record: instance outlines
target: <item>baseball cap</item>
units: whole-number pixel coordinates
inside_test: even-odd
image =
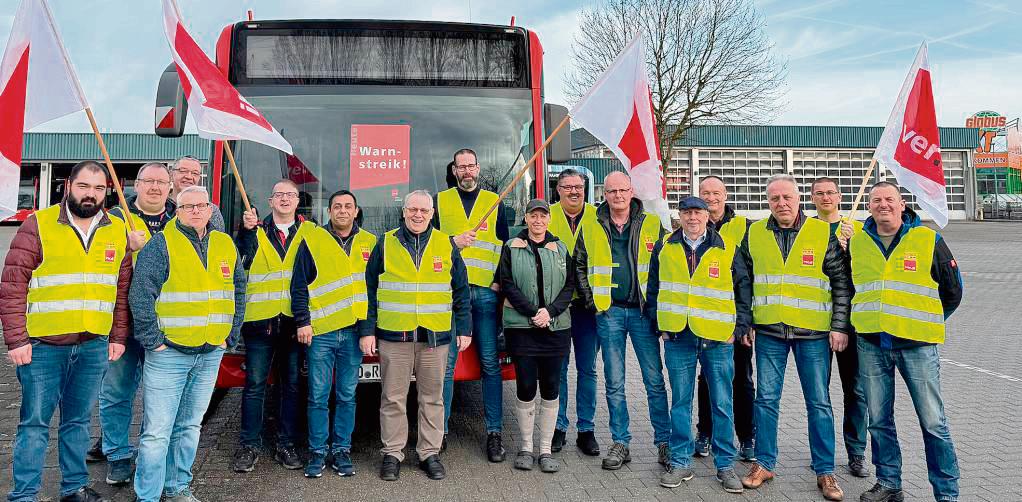
[[[682,200],[679,205],[679,211],[682,211],[690,209],[697,209],[708,210],[708,207],[705,202],[700,197],[691,196]]]
[[[550,207],[549,203],[545,200],[540,198],[535,198],[528,202],[526,209],[526,213],[533,212],[531,211],[539,209],[549,213],[550,211]]]

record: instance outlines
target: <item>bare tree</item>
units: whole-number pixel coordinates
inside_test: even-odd
[[[691,126],[704,123],[740,123],[761,122],[774,117],[783,104],[786,63],[773,55],[773,47],[765,32],[765,23],[749,0],[606,0],[583,11],[580,17],[580,34],[576,36],[573,51],[574,67],[566,82],[566,93],[577,102],[638,31],[644,31],[654,113],[657,124],[664,166],[668,166],[672,156],[672,145],[683,137]]]

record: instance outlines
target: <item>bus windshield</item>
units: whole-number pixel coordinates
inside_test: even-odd
[[[283,178],[291,179],[300,187],[299,214],[323,224],[329,219],[327,205],[330,194],[342,188],[353,191],[362,210],[362,227],[378,235],[399,225],[401,200],[411,190],[424,189],[433,194],[449,188],[454,181],[447,175],[453,152],[466,147],[476,151],[481,168],[480,187],[499,193],[533,152],[530,91],[521,89],[488,89],[484,90],[414,87],[308,86],[260,86],[242,90],[248,100],[258,107],[293,146],[295,155],[290,157],[264,145],[244,141],[233,146],[249,199],[263,217],[273,184]],[[229,223],[238,223],[243,206],[226,163],[221,180],[221,206]],[[529,173],[506,201],[516,219],[520,218],[525,204],[533,192],[534,177]],[[283,87],[294,94],[280,95]]]

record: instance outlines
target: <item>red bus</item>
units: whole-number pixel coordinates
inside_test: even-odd
[[[216,44],[216,64],[247,100],[256,106],[294,147],[294,158],[260,144],[239,141],[232,145],[250,199],[265,213],[265,203],[274,182],[288,176],[300,186],[300,215],[325,222],[327,197],[339,188],[353,190],[363,211],[363,228],[378,235],[399,225],[401,199],[411,190],[425,189],[434,194],[449,187],[447,167],[455,150],[467,147],[476,150],[483,169],[480,182],[484,188],[500,192],[568,110],[561,106],[543,104],[543,51],[536,33],[522,27],[457,23],[377,20],[249,20],[224,27]],[[506,202],[519,222],[528,199],[546,196],[546,163],[565,162],[570,156],[570,135],[563,134],[551,144]],[[178,136],[183,132],[186,106],[173,64],[162,76],[157,94],[156,133],[162,136]],[[231,228],[237,228],[243,206],[220,143],[215,141],[211,158],[211,194]],[[225,357],[218,381],[218,386],[243,386],[243,357],[236,352]],[[467,351],[458,359],[455,380],[478,380],[481,371],[475,350]],[[363,363],[360,381],[379,380],[377,358],[368,356]],[[510,361],[502,355],[505,379],[512,375]],[[394,165],[407,166],[402,176],[387,168]]]

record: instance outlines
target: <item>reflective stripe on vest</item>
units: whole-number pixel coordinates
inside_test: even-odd
[[[499,211],[495,209],[486,219],[484,225],[476,232],[476,240],[472,245],[461,250],[461,255],[467,268],[469,283],[476,286],[489,287],[494,281],[494,275],[499,261],[502,242],[496,237],[497,216]],[[438,193],[437,200],[441,232],[450,235],[456,235],[472,229],[482,217],[498,200],[497,194],[478,188],[478,193],[470,214],[466,213],[457,188],[452,188]]]
[[[246,293],[247,303],[245,315],[245,322],[270,319],[282,314],[293,318],[290,294],[290,284],[297,252],[306,235],[315,228],[315,224],[305,221],[300,224],[283,257],[281,257],[269,239],[264,228],[260,227],[255,229],[258,246],[249,271]]]
[[[731,271],[735,248],[725,241],[726,248],[710,247],[701,257],[694,274],[690,275],[686,253],[682,243],[678,242],[664,244],[658,257],[660,286],[656,306],[658,328],[662,331],[677,333],[688,327],[696,335],[702,338],[717,341],[725,341],[733,335],[736,323],[736,308],[734,300],[733,280]]]
[[[806,218],[793,244],[786,260],[782,256],[773,231],[767,228],[768,218],[757,222],[749,228],[749,250],[753,260],[754,279],[753,324],[764,325],[783,323],[790,326],[817,331],[830,331],[832,303],[829,278],[823,273],[822,269],[830,237],[829,224],[817,219]]]
[[[380,276],[377,293],[378,307],[378,328],[389,331],[406,332],[412,331],[419,327],[438,332],[449,331],[452,327],[453,290],[451,286],[452,276],[452,246],[449,235],[434,229],[422,253],[418,268],[405,247],[400,243],[395,230],[383,235],[384,255],[384,270]]]
[[[209,231],[206,262],[202,263],[191,241],[179,228],[176,218],[168,222],[162,233],[166,242],[167,250],[170,259],[168,279],[162,286],[156,302],[156,311],[160,327],[170,342],[187,347],[199,347],[205,345],[221,345],[229,335],[232,327],[235,310],[234,272],[237,265],[237,250],[232,240],[227,234],[217,231]]]
[[[32,273],[28,286],[26,317],[26,328],[29,336],[34,338],[83,332],[106,336],[111,332],[120,266],[127,250],[126,225],[117,216],[109,215],[110,224],[98,226],[93,233],[88,252],[83,247],[78,233],[71,225],[58,223],[62,205],[55,205],[34,213],[38,226],[38,234],[43,260]],[[105,214],[99,213],[94,217],[102,218]]]
[[[328,229],[324,227],[317,227],[306,234],[305,241],[316,268],[316,277],[308,286],[311,323],[314,335],[320,335],[351,326],[355,323],[353,288],[354,279],[351,273],[351,259]]]
[[[926,227],[914,227],[902,236],[897,245],[886,258],[872,237],[865,232],[855,232],[849,244],[855,294],[852,300],[852,322],[858,332],[867,333],[885,332],[900,338],[931,343],[943,343],[945,338],[945,322],[939,294],[939,284],[932,278],[931,271],[937,233]]]

